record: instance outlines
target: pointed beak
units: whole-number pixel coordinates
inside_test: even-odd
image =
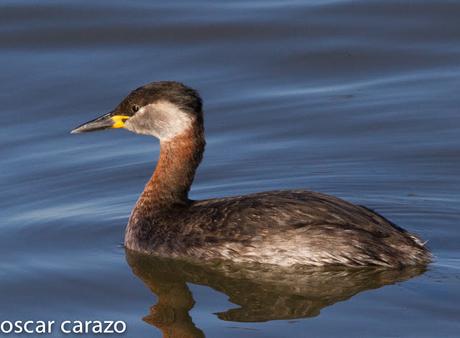
[[[71,133],[72,134],[96,131],[99,130],[117,128],[123,128],[125,121],[131,117],[123,115],[118,115],[113,111],[112,111],[91,121],[87,122],[72,130]]]

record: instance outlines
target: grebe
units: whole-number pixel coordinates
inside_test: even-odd
[[[201,162],[205,146],[202,100],[196,91],[178,82],[163,81],[151,83],[134,90],[112,111],[73,130],[72,134],[111,128],[124,128],[135,133],[154,136],[160,140],[160,156],[153,175],[146,185],[131,214],[126,230],[124,243],[128,249],[153,255],[202,261],[217,260],[229,260],[239,263],[259,263],[289,266],[298,264],[318,266],[331,265],[360,266],[376,265],[391,267],[414,265],[425,265],[431,261],[431,255],[420,239],[367,208],[350,203],[335,197],[315,192],[300,190],[264,192],[248,195],[196,201],[189,199],[188,194],[197,168]]]

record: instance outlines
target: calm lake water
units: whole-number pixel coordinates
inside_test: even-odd
[[[129,337],[180,337],[458,337],[460,330],[460,1],[451,1],[181,1],[19,1],[0,1],[0,112],[1,116],[0,209],[0,320],[125,320]],[[113,108],[130,90],[154,80],[178,80],[198,89],[205,100],[207,151],[190,195],[196,199],[288,188],[305,188],[331,194],[371,207],[426,240],[437,259],[424,271],[299,271],[291,273],[239,269],[231,266],[220,269],[127,255],[122,247],[124,228],[131,209],[153,169],[159,150],[158,141],[119,130],[71,136],[70,129]]]

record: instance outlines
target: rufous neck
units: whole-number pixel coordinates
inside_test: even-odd
[[[204,134],[202,128],[192,128],[171,139],[160,141],[160,156],[155,170],[153,175],[147,184],[141,198],[148,199],[153,203],[169,204],[188,203],[188,193],[193,182],[196,170],[201,161],[203,154],[205,145]]]

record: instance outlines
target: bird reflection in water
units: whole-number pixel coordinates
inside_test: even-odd
[[[317,316],[323,308],[348,299],[360,292],[407,280],[425,272],[426,267],[410,267],[401,269],[375,268],[338,268],[296,267],[291,269],[262,265],[243,266],[228,262],[218,262],[202,264],[144,255],[127,250],[126,254],[127,260],[133,271],[149,288],[157,297],[158,301],[143,320],[162,331],[164,337],[205,337],[204,333],[195,326],[189,313],[195,304],[192,293],[186,283],[208,286],[229,296],[229,301],[239,306],[216,314],[220,320],[238,322],[260,322],[274,320],[289,320]]]

